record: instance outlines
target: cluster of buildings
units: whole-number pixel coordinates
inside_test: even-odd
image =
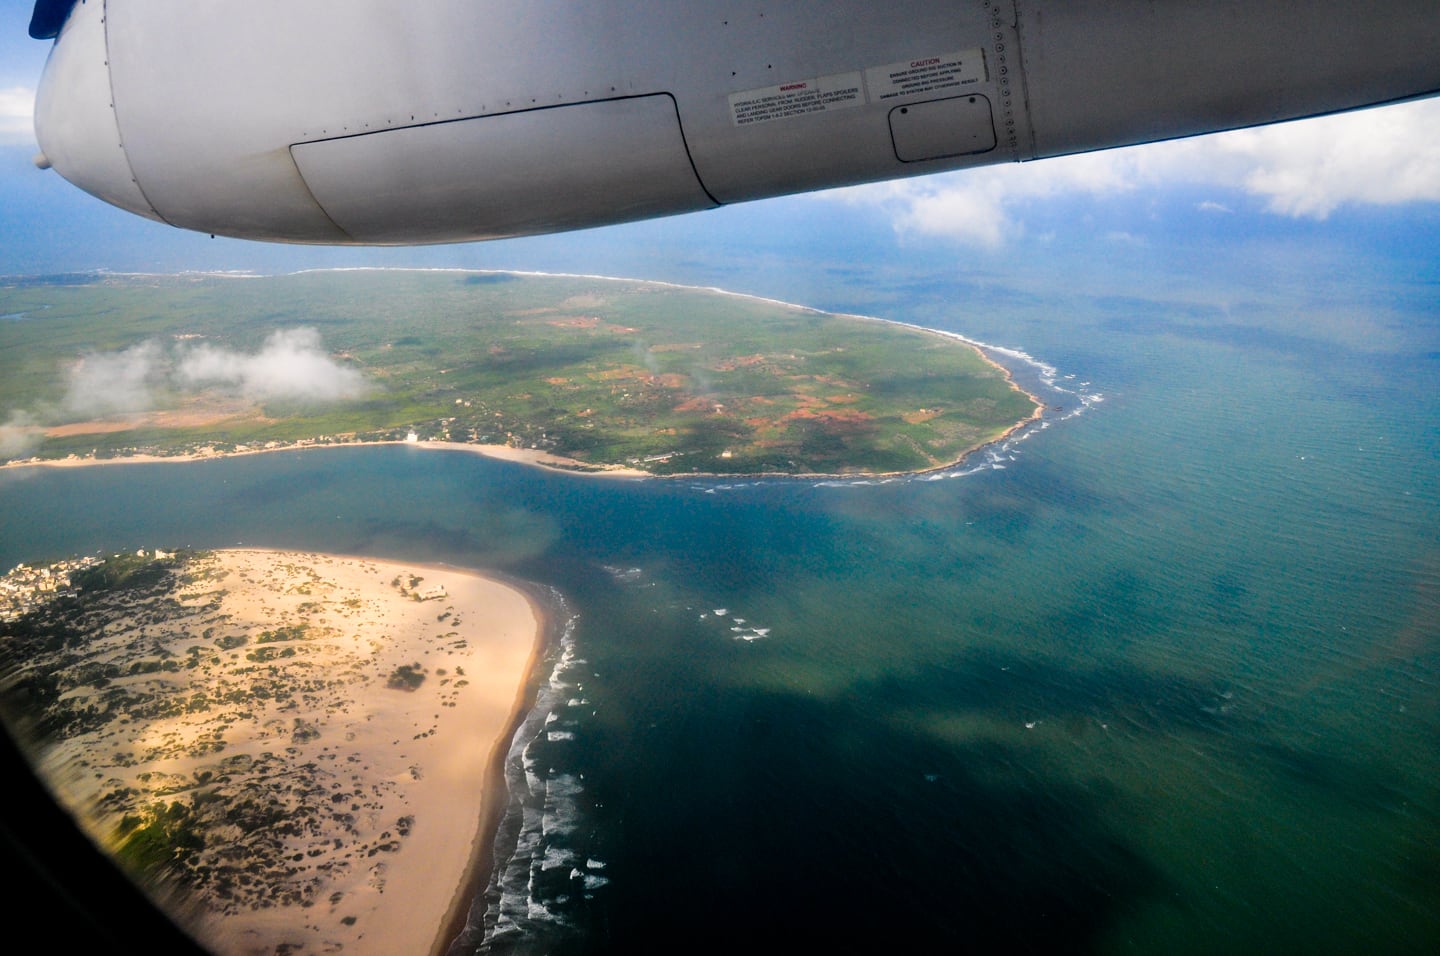
[[[0,579],[0,622],[12,621],[60,596],[74,594],[71,584],[71,574],[78,570],[96,565],[102,559],[88,556],[64,561],[42,567],[32,567],[21,563]]]

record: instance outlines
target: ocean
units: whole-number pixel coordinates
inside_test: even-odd
[[[320,550],[491,569],[553,589],[565,633],[543,665],[538,702],[509,751],[511,798],[495,880],[473,910],[474,931],[455,952],[580,954],[936,946],[951,951],[1130,953],[1432,953],[1440,949],[1440,310],[1426,297],[1364,309],[1327,306],[1323,289],[1293,309],[1261,296],[1217,306],[1179,288],[1146,300],[1076,294],[1061,305],[968,281],[894,279],[844,285],[817,305],[944,328],[1005,348],[994,354],[1052,408],[1043,422],[948,474],[890,481],[598,480],[415,447],[334,448],[193,463],[0,471],[0,566],[114,549],[247,546]]]

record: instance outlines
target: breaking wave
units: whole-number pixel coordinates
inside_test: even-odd
[[[551,606],[558,619],[564,619],[563,630],[546,659],[551,672],[537,690],[535,703],[517,727],[503,764],[508,803],[496,832],[490,881],[472,906],[465,929],[449,948],[449,955],[506,953],[578,934],[580,928],[573,917],[574,909],[611,881],[600,873],[606,866],[586,845],[580,805],[586,787],[581,775],[557,769],[568,764],[564,750],[576,746],[578,722],[571,712],[587,705],[581,668],[588,663],[576,653],[575,634],[578,616],[572,613],[559,592],[551,589]]]

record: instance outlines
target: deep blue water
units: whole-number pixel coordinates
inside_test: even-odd
[[[513,756],[530,816],[514,821],[531,853],[504,872],[490,952],[580,953],[769,949],[796,938],[808,949],[927,945],[1022,952],[1440,952],[1440,339],[1435,309],[1334,308],[1320,288],[1303,310],[1258,293],[1220,308],[1182,290],[1154,299],[1075,294],[1058,320],[1055,303],[955,277],[942,281],[853,282],[826,305],[933,325],[1028,351],[1092,401],[961,477],[881,483],[614,481],[550,474],[475,457],[402,447],[330,449],[198,463],[0,472],[0,566],[115,548],[248,545],[314,549],[496,569],[556,588],[575,617],[570,639],[546,665],[548,723],[530,726]]]

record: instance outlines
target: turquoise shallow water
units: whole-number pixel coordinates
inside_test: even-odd
[[[1263,308],[1239,317],[1154,303],[1089,300],[1060,327],[1021,307],[1005,321],[939,312],[935,289],[880,290],[893,318],[941,325],[1036,354],[1092,401],[960,477],[883,483],[602,481],[548,474],[473,457],[396,447],[285,453],[205,463],[0,472],[0,565],[110,549],[241,544],[317,549],[492,568],[557,588],[574,619],[569,639],[546,664],[545,708],[512,753],[518,804],[511,835],[523,851],[490,892],[488,951],[590,953],[756,947],[797,936],[819,946],[970,945],[1011,951],[1429,953],[1440,943],[1440,332],[1428,312],[1406,326],[1322,316],[1300,325]]]

